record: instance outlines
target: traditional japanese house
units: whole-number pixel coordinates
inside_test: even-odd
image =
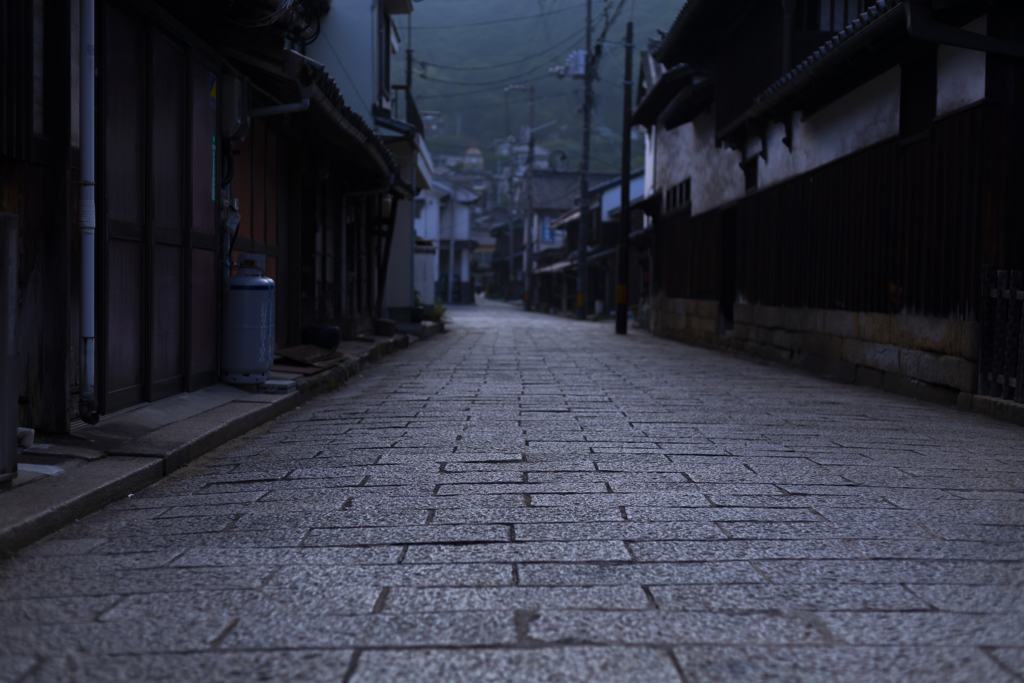
[[[18,373],[22,425],[53,432],[66,432],[79,417],[93,422],[98,416],[210,385],[220,379],[220,293],[231,262],[244,252],[265,256],[267,274],[277,281],[276,345],[297,345],[306,324],[347,322],[350,329],[368,329],[381,313],[398,208],[410,204],[417,179],[403,168],[374,121],[354,111],[323,64],[308,55],[310,46],[324,38],[322,26],[347,12],[372,35],[386,15],[357,14],[344,3],[306,0],[295,2],[158,0],[9,0],[0,11],[0,41],[4,54],[0,101],[3,128],[0,140],[0,213],[19,230],[17,366],[3,371]],[[88,109],[80,93],[82,37],[94,25],[94,47],[84,51],[95,67],[95,278],[81,272],[80,169]],[[92,357],[81,344],[80,311],[85,300],[95,307],[95,394],[84,391],[83,369]],[[352,61],[346,69],[376,73],[377,61]],[[419,131],[413,123],[397,138],[412,140]]]
[[[996,382],[1011,395],[1017,365],[978,371],[989,349],[1012,345],[1000,358],[1015,361],[1019,336],[994,341],[982,325],[990,287],[981,284],[986,263],[996,272],[1024,269],[1021,120],[1024,113],[1024,6],[1016,2],[884,0],[688,0],[667,34],[642,56],[642,81],[632,121],[647,128],[649,234],[653,242],[653,331],[700,344],[738,349],[831,376],[942,402],[970,401],[971,394]]]

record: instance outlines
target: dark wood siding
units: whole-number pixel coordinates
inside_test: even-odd
[[[183,374],[184,255],[185,235],[184,222],[185,170],[185,55],[182,47],[155,31],[152,43],[152,94],[151,169],[153,208],[153,289],[151,362],[152,388],[150,401],[178,393],[184,389]]]
[[[752,105],[753,98],[783,74],[783,14],[781,2],[758,2],[747,11],[728,35],[719,41],[714,60],[716,128],[721,130],[731,123]]]
[[[102,258],[98,272],[104,305],[99,308],[102,334],[99,340],[102,412],[111,412],[145,401],[154,401],[183,391],[197,389],[216,381],[218,279],[216,226],[217,212],[215,169],[216,102],[212,95],[216,71],[207,59],[163,27],[115,2],[101,4],[99,120],[103,154],[100,158],[101,195],[99,232]]]
[[[218,338],[217,312],[218,272],[216,259],[217,249],[216,235],[218,186],[216,123],[216,100],[214,96],[216,81],[215,71],[193,55],[191,67],[192,93],[192,144],[191,163],[192,185],[191,197],[192,207],[190,283],[191,323],[188,390],[194,390],[216,382]]]
[[[146,55],[144,26],[115,7],[109,7],[106,12],[105,37],[106,55],[105,104],[101,121],[105,121],[105,182],[102,186],[106,208],[106,244],[105,275],[106,307],[102,312],[106,322],[103,387],[105,413],[144,401],[145,366],[144,351],[146,281],[144,265],[147,256],[145,246],[145,142],[146,88],[145,77]]]
[[[719,255],[721,212],[715,211],[692,217],[684,210],[659,218],[658,235],[662,283],[666,296],[677,298],[708,299],[717,299],[720,289],[719,276],[720,272]]]
[[[739,300],[755,304],[913,314],[974,319],[982,264],[986,260],[1003,267],[1020,267],[1023,257],[1019,231],[1002,218],[1005,200],[999,188],[1001,173],[991,151],[999,144],[994,107],[983,105],[935,123],[928,139],[902,147],[897,140],[885,142],[742,200],[737,207],[737,280]]]

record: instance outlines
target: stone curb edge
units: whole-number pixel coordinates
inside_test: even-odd
[[[147,486],[223,444],[279,416],[320,395],[341,387],[345,381],[357,375],[372,363],[410,345],[408,335],[399,334],[387,339],[378,341],[362,355],[316,375],[297,379],[297,391],[270,400],[235,418],[203,427],[201,414],[164,427],[193,427],[196,433],[192,437],[165,450],[146,448],[133,449],[146,437],[130,442],[104,458],[81,465],[55,477],[4,493],[0,500],[0,557],[11,556],[20,549],[82,517]]]

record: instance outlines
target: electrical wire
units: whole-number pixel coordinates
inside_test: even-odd
[[[439,69],[469,71],[497,69],[525,62],[545,54],[558,48],[573,38],[581,34],[585,28],[576,31],[557,43],[535,54],[512,61],[501,64],[475,67],[455,66],[441,65],[423,61],[418,62],[422,66],[429,66]]]
[[[529,69],[517,75],[505,77],[491,81],[482,81],[474,82],[445,79],[433,77],[421,74],[420,78],[434,82],[453,85],[474,86],[478,86],[500,84],[512,84],[533,73],[543,68],[550,68],[549,64],[545,62]]]
[[[428,26],[412,26],[413,30],[445,29],[471,27],[500,24],[512,22],[545,17],[584,7],[585,3],[571,6],[539,14],[478,22],[461,24]]]
[[[346,69],[344,61],[339,55],[329,38],[329,34],[324,34],[323,38],[340,65],[343,72],[347,78],[358,98],[367,111],[371,110],[371,108],[363,98],[359,88],[355,83],[354,80]]]
[[[496,85],[475,90],[456,93],[447,93],[435,95],[424,95],[415,97],[418,100],[425,100],[463,96],[484,92],[488,92],[502,89],[506,86],[516,82],[525,83],[534,82],[548,77],[548,74],[543,74],[527,79],[514,79],[507,82],[503,81]]]

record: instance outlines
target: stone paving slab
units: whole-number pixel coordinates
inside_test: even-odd
[[[350,385],[309,402],[210,452],[130,498],[122,498],[0,563],[0,680],[49,681],[123,680],[498,681],[1020,681],[1024,667],[1024,429],[981,416],[813,377],[643,335],[614,336],[611,326],[537,315],[494,304],[455,310],[450,334],[384,360]]]

